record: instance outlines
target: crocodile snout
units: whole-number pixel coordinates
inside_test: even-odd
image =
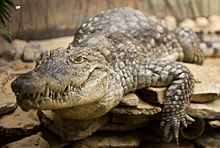
[[[29,72],[25,74],[23,74],[17,78],[12,82],[11,87],[13,91],[16,95],[21,94],[21,95],[24,94],[28,93],[33,94],[39,92],[40,92],[45,89],[46,81],[42,81],[44,80],[38,76],[36,72],[32,71],[30,72]]]

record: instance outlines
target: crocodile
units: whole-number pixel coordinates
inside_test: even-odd
[[[159,18],[142,13],[141,11],[126,7],[103,12],[83,23],[75,33],[73,42],[66,48],[59,48],[49,51],[43,52],[37,60],[35,69],[16,78],[11,85],[12,89],[16,96],[18,104],[24,109],[52,110],[63,118],[82,120],[92,119],[100,117],[104,115],[114,107],[118,105],[123,96],[138,89],[150,87],[167,87],[161,117],[161,127],[164,137],[167,137],[170,132],[173,132],[176,142],[179,143],[179,133],[180,127],[187,127],[187,121],[193,121],[193,118],[186,114],[186,108],[193,93],[195,81],[190,71],[180,63],[181,61],[191,63],[202,64],[204,57],[203,52],[200,47],[198,39],[195,33],[187,28],[178,28],[173,31],[169,31]]]

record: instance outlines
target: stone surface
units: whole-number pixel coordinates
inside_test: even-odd
[[[101,127],[105,125],[110,120],[110,116],[108,114],[104,116],[97,119],[89,120],[74,120],[61,118],[57,115],[54,113],[50,111],[39,111],[39,115],[44,126],[61,137],[63,139],[68,141],[77,140],[83,139],[91,135]]]
[[[123,97],[120,103],[120,105],[133,106],[137,106],[139,102],[139,99],[137,95],[133,93],[129,94],[127,94],[127,95]]]
[[[41,133],[38,133],[38,134],[30,136],[14,142],[4,145],[2,148],[19,148],[17,147],[24,148],[28,148],[32,147],[39,148],[46,148],[50,147],[50,146],[46,140],[41,137]]]
[[[39,44],[35,44],[31,43],[26,45],[25,44],[23,51],[22,60],[26,62],[31,62],[36,61],[36,60],[40,54],[44,51],[46,50]]]
[[[161,108],[156,106],[154,106],[146,102],[144,102],[140,99],[137,105],[138,106],[132,107],[122,106],[118,106],[112,109],[111,112],[114,113],[122,114],[133,115],[153,115],[157,113],[161,112]]]
[[[205,102],[217,99],[220,93],[220,79],[216,76],[219,76],[220,74],[220,67],[215,67],[201,66],[190,64],[188,64],[184,63],[184,65],[188,67],[193,74],[196,81],[197,81],[195,84],[194,96],[192,98],[193,101],[200,102]]]
[[[39,148],[47,148],[51,147],[56,148],[60,148],[65,146],[69,144],[68,143],[62,140],[61,139],[61,138],[55,135],[54,134],[47,131],[41,131],[43,132],[38,132],[37,134],[30,136],[27,137],[17,141],[13,142],[10,143],[3,146],[3,148],[28,148],[32,147]]]
[[[18,107],[13,113],[7,114],[1,117],[0,120],[0,136],[8,137],[13,136],[20,136],[29,135],[35,133],[40,130],[40,122],[38,118],[37,113],[36,111],[31,110],[27,112],[22,111],[20,107]]]
[[[137,147],[139,146],[142,139],[142,135],[140,133],[136,132],[132,131],[134,132],[113,132],[107,133],[109,132],[101,133],[102,132],[97,133],[92,136],[87,138],[73,143],[72,148],[84,148],[99,147],[112,148],[116,147],[125,148],[130,148]]]
[[[17,103],[13,102],[7,102],[9,103],[1,104],[0,105],[0,117],[5,114],[13,111],[17,108]]]
[[[190,107],[187,108],[187,113],[192,116],[194,117],[206,119],[220,119],[220,98],[218,99],[217,99],[213,101],[206,103],[192,103],[191,102]]]

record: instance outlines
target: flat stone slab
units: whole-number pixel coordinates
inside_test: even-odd
[[[36,111],[32,110],[31,110],[27,112],[22,111],[20,107],[18,107],[14,112],[5,115],[0,118],[0,136],[8,137],[13,136],[23,136],[33,134],[40,130],[40,122]]]
[[[72,148],[79,147],[97,147],[114,148],[119,148],[117,147],[124,148],[130,148],[137,147],[139,146],[142,139],[142,135],[141,134],[137,132],[132,131],[130,132],[109,132],[111,133],[106,132],[102,133],[102,132],[97,133],[92,136],[87,138],[73,143]]]
[[[13,142],[10,143],[3,146],[2,148],[29,148],[33,147],[38,148],[50,148],[48,147],[58,148],[63,147],[68,145],[68,143],[64,141],[59,137],[55,135],[52,133],[45,131],[41,132],[40,132],[34,135],[29,136],[20,140]]]
[[[90,120],[74,120],[61,118],[56,114],[51,111],[39,111],[38,113],[44,126],[61,137],[63,139],[67,141],[71,141],[83,139],[91,135],[95,132],[100,128],[106,124],[110,120],[110,116],[108,114],[102,117],[96,119]]]
[[[112,109],[110,112],[115,113],[121,114],[134,115],[155,115],[157,113],[161,112],[161,108],[150,104],[146,102],[144,102],[140,99],[137,105],[132,107],[128,106],[118,106]]]
[[[187,108],[187,113],[191,116],[199,118],[208,119],[220,119],[220,98],[217,99],[210,102],[204,103],[190,103],[190,107]]]
[[[192,101],[199,102],[206,102],[217,99],[220,94],[220,77],[219,79],[220,71],[220,67],[200,66],[192,64],[188,64],[184,63],[184,65],[188,67],[193,74],[196,81],[198,81],[195,85],[194,96],[192,97]]]

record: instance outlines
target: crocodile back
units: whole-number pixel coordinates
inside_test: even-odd
[[[149,58],[171,60],[178,60],[182,61],[183,57],[183,50],[181,46],[175,36],[172,32],[168,31],[161,21],[161,20],[157,19],[153,16],[150,16],[143,13],[141,11],[132,9],[132,8],[125,7],[121,8],[102,13],[90,19],[86,22],[82,24],[75,34],[74,41],[70,44],[73,46],[81,46],[87,44],[86,46],[89,46],[88,41],[92,38],[97,39],[101,35],[106,37],[115,41],[120,40],[121,44],[122,43],[132,42],[132,46],[128,45],[124,45],[131,47],[117,49],[117,54],[123,54],[120,52],[128,53],[129,48],[133,50],[133,52],[129,52],[129,56],[139,56]],[[111,53],[114,52],[115,49],[109,49]],[[99,44],[103,42],[100,40],[96,43]]]

